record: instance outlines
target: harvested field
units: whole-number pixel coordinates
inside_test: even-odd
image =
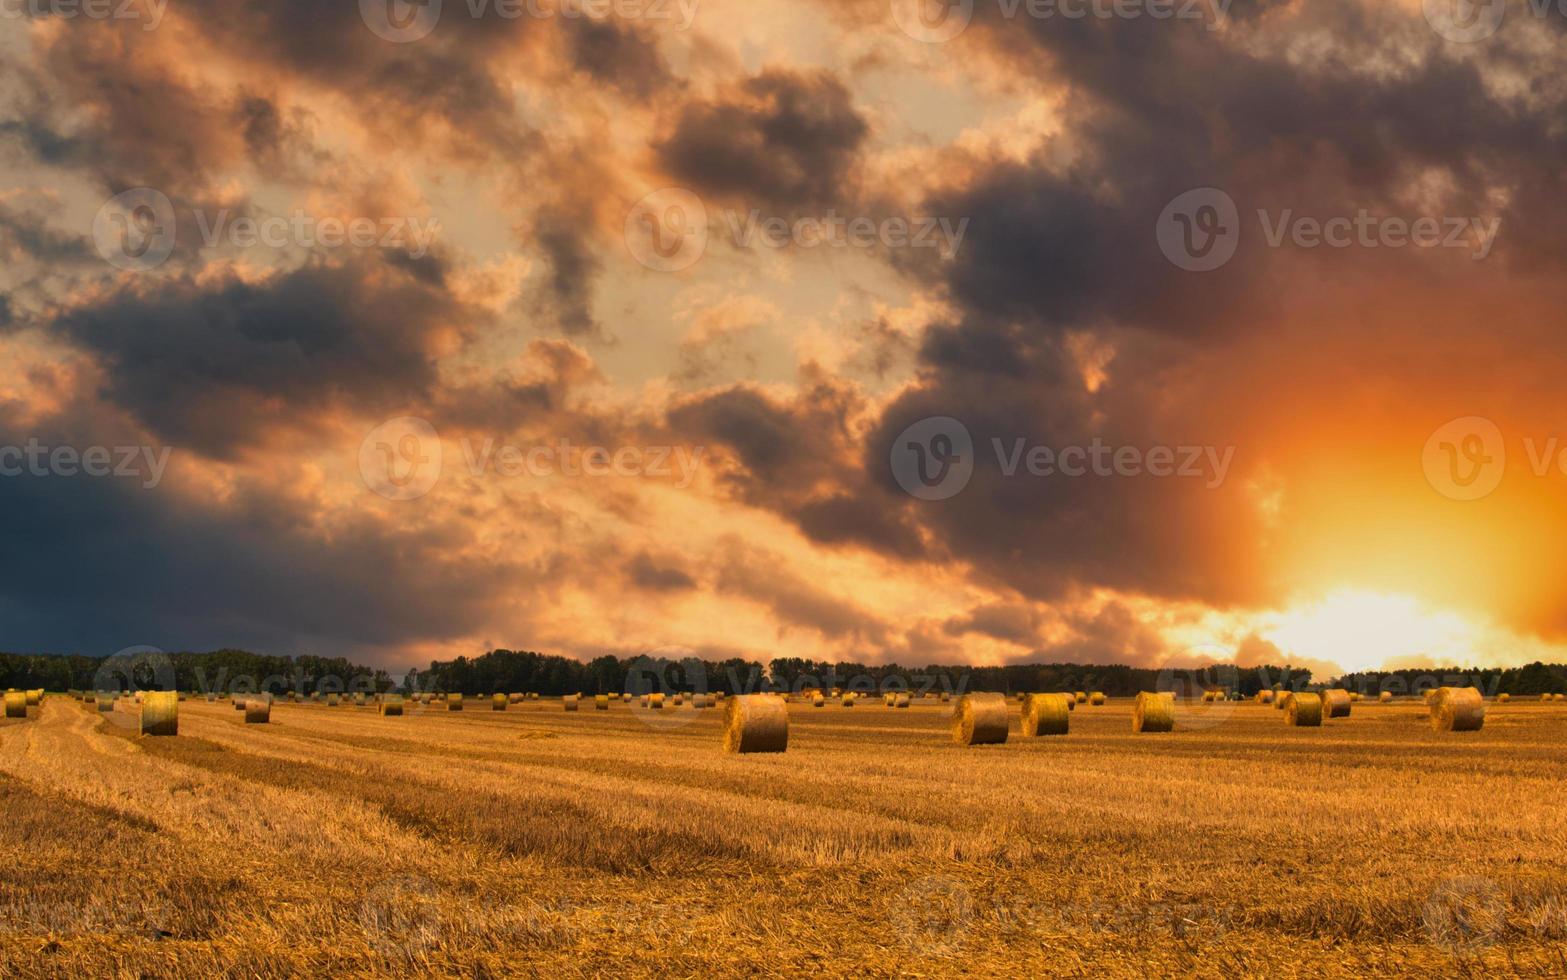
[[[1557,802],[1567,770],[1567,710],[1533,701],[1490,706],[1481,732],[1437,733],[1417,701],[1371,706],[1313,729],[1289,728],[1270,705],[1199,705],[1202,721],[1153,739],[1131,733],[1129,700],[1073,715],[1069,736],[959,748],[949,736],[949,707],[924,698],[901,712],[792,704],[786,754],[725,755],[720,712],[671,707],[567,713],[546,702],[461,714],[409,702],[405,718],[385,720],[374,709],[276,702],[268,725],[248,725],[227,705],[187,700],[174,738],[139,738],[131,703],[101,717],[91,706],[57,696],[0,726],[1,841],[13,867],[0,886],[0,970],[6,976],[292,976],[892,975],[1297,976],[1561,974],[1567,957],[1567,816]],[[1012,734],[1019,733],[1018,704],[1007,704]]]

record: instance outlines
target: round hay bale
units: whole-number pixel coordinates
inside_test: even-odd
[[[595,710],[601,711],[605,711],[609,710],[609,704],[610,700],[607,695],[596,695],[594,699]]]
[[[29,690],[25,692],[25,702],[27,706],[37,706],[41,703],[43,692],[42,690]]]
[[[1430,716],[1433,729],[1439,732],[1458,732],[1479,731],[1483,726],[1486,708],[1484,698],[1476,688],[1459,688],[1443,687],[1435,692],[1432,699]]]
[[[1378,697],[1379,703],[1390,703],[1393,699],[1393,694],[1389,691],[1381,691]]]
[[[787,751],[789,719],[786,703],[780,698],[764,695],[744,695],[725,700],[723,720],[724,730],[723,746],[726,752],[740,754]]]
[[[1362,694],[1359,692],[1349,692],[1351,702],[1359,702],[1362,698]]]
[[[951,723],[951,735],[956,744],[964,746],[1006,743],[1008,735],[1008,716],[1006,699],[1003,694],[992,692],[964,694],[953,707]]]
[[[448,694],[446,700],[446,705],[448,712],[463,711],[464,702],[463,695],[459,693],[455,694]]]
[[[1132,729],[1134,733],[1161,733],[1174,731],[1174,698],[1167,693],[1140,692],[1135,701],[1132,718]]]
[[[492,695],[492,710],[497,711],[506,711],[509,703],[507,695],[500,693]]]
[[[1509,693],[1501,693],[1497,695],[1496,700],[1500,703],[1505,703],[1509,702],[1511,697]]]
[[[1070,718],[1075,699],[1063,694],[1030,694],[1025,697],[1022,708],[1022,734],[1027,737],[1068,734]]]
[[[1425,703],[1429,705],[1438,691],[1435,689],[1429,689],[1422,692],[1422,697]]]
[[[1294,727],[1320,727],[1328,709],[1323,695],[1306,692],[1294,693],[1286,699],[1285,718],[1286,725]]]
[[[896,696],[894,708],[904,709],[909,708],[911,704],[911,696],[907,693],[901,693]]]
[[[1567,694],[1560,693],[1556,693],[1553,697],[1553,701],[1557,702],[1561,702],[1567,699]]]
[[[652,710],[662,710],[665,702],[665,695],[662,693],[653,693],[646,696],[646,706]]]
[[[1079,691],[1074,694],[1075,703],[1084,704],[1089,702],[1090,698],[1089,694],[1086,692]]]
[[[83,693],[82,700],[86,703],[93,703],[97,700],[95,692],[88,691]]]
[[[388,698],[379,704],[378,709],[381,716],[394,716],[399,717],[404,715],[404,701],[400,698]]]
[[[1092,692],[1089,696],[1089,703],[1093,706],[1103,706],[1106,702],[1106,697],[1103,692]],[[1082,703],[1080,697],[1076,703]]]
[[[271,698],[265,695],[249,698],[243,704],[245,715],[244,724],[268,724],[270,720]]]
[[[1321,697],[1323,717],[1328,719],[1346,717],[1350,716],[1352,708],[1352,701],[1348,691],[1341,689],[1333,689],[1322,692]]]
[[[178,732],[178,711],[179,695],[175,692],[147,692],[143,698],[140,722],[140,734],[151,736],[176,736]]]
[[[1216,700],[1217,692],[1210,690],[1204,690],[1202,698],[1203,702],[1208,703],[1212,703]]]
[[[1068,711],[1075,711],[1077,703],[1074,693],[1064,692],[1059,694]]]
[[[821,708],[825,706],[825,697],[820,693],[816,693],[812,699],[812,706],[816,708]]]
[[[27,718],[27,698],[25,692],[17,691],[7,691],[4,696],[5,718]]]
[[[1289,698],[1292,696],[1292,692],[1277,692],[1274,702],[1276,710],[1286,710]]]
[[[233,700],[233,705],[236,710],[243,711],[245,706],[245,700],[243,697],[236,695]]]
[[[103,713],[112,712],[114,705],[113,698],[106,695],[98,697],[96,704],[98,712]]]
[[[340,696],[336,693],[327,693],[325,702],[327,706],[338,706],[340,702]]]
[[[1256,693],[1256,701],[1261,704],[1272,704],[1275,699],[1275,693],[1271,690],[1263,690]]]
[[[1552,699],[1552,695],[1549,693],[1542,693],[1538,699],[1542,702],[1550,702]]]
[[[562,701],[563,703],[563,709],[568,712],[577,712],[579,709],[579,695],[575,694],[563,695]]]
[[[896,699],[896,695],[892,693],[886,693],[884,696],[884,705],[889,708],[895,706]]]
[[[855,704],[856,698],[854,692],[845,692],[841,697],[841,706],[847,708],[852,708]]]

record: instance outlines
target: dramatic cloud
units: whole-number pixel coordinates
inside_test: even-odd
[[[353,652],[396,667],[497,645],[592,656],[677,648],[716,657],[791,654],[870,661],[1291,662],[1322,671],[1418,658],[1502,662],[1566,656],[1567,614],[1556,569],[1567,535],[1560,509],[1567,227],[1562,23],[1516,17],[1483,45],[1445,42],[1415,4],[1240,2],[1191,17],[1038,17],[977,3],[968,29],[943,44],[910,38],[884,0],[702,4],[691,24],[655,18],[520,16],[448,3],[427,37],[388,40],[354,3],[199,1],[169,7],[161,24],[46,16],[17,22],[0,49],[0,357],[0,451],[33,445],[171,452],[157,485],[44,470],[0,477],[0,528],[27,559],[0,578],[13,646],[105,652],[133,643]],[[167,261],[138,272],[111,263],[93,223],[109,197],[142,186],[166,195],[174,216]],[[228,221],[351,219],[432,222],[434,241],[330,247],[296,234],[272,245],[206,233],[218,214]],[[918,493],[899,457],[934,418],[967,441],[914,447],[964,477],[949,493]],[[789,223],[781,248],[724,239],[751,212]],[[898,233],[936,216],[964,230],[943,252]],[[627,220],[657,188],[684,188],[702,201]],[[1479,444],[1438,428],[1474,416],[1495,424],[1500,440]],[[842,219],[841,240],[811,243],[797,221]],[[1465,467],[1495,466],[1496,486],[1468,501]],[[1425,221],[1442,240],[1411,242]]]

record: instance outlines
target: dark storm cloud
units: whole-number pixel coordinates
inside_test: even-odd
[[[626,564],[625,571],[631,582],[638,588],[655,592],[673,592],[694,589],[697,585],[695,579],[675,565],[672,560],[655,558],[644,552],[637,555]]]
[[[450,296],[375,260],[337,267],[312,265],[257,284],[233,278],[200,282],[179,278],[123,288],[92,304],[66,312],[52,323],[52,331],[98,357],[108,377],[103,395],[131,413],[162,439],[215,457],[229,457],[272,426],[311,426],[319,413],[347,404],[362,413],[389,411],[428,396],[436,379],[432,337],[455,323],[463,310]]]
[[[1112,602],[1093,612],[1071,612],[1066,617],[1067,637],[1016,659],[1020,662],[1068,662],[1098,664],[1126,664],[1134,666],[1159,666],[1169,651],[1158,632],[1145,624],[1124,605]]]
[[[569,335],[595,334],[600,328],[592,313],[592,288],[602,265],[590,242],[591,230],[579,216],[568,215],[555,208],[545,208],[536,219],[534,238],[549,263],[548,282],[552,308],[562,330]]]
[[[849,600],[789,571],[772,557],[734,542],[719,560],[715,587],[718,592],[744,597],[765,607],[785,626],[809,628],[829,637],[846,638],[876,642],[885,640],[889,633],[888,626]]]
[[[667,170],[699,193],[733,196],[785,209],[820,207],[853,197],[856,184],[859,154],[870,127],[853,105],[849,91],[837,78],[823,71],[797,73],[774,68],[743,81],[714,100],[685,105],[672,135],[656,147]]]
[[[1281,453],[1264,421],[1274,402],[1237,400],[1247,362],[1223,354],[1266,330],[1279,332],[1275,348],[1260,347],[1256,369],[1289,384],[1290,349],[1309,342],[1279,324],[1332,281],[1340,307],[1326,307],[1319,339],[1370,375],[1390,370],[1356,352],[1366,341],[1339,325],[1398,318],[1400,292],[1457,290],[1498,270],[1552,269],[1567,238],[1562,156],[1567,87],[1540,83],[1526,92],[1487,82],[1486,70],[1518,70],[1529,61],[1518,38],[1457,58],[1433,37],[1418,13],[1332,2],[1300,10],[1290,29],[1332,38],[1341,56],[1302,57],[1255,8],[1238,9],[1227,32],[1176,21],[990,20],[994,5],[980,5],[970,36],[952,46],[1068,91],[1062,129],[1032,159],[979,159],[956,184],[935,173],[925,211],[972,218],[958,258],[941,264],[918,254],[894,256],[913,277],[940,281],[957,315],[930,328],[921,346],[921,380],[890,404],[866,443],[863,464],[883,502],[901,496],[887,466],[892,440],[906,425],[931,415],[954,416],[970,429],[979,459],[973,480],[963,494],[915,509],[936,548],[973,563],[977,573],[1037,599],[1067,601],[1095,587],[1230,606],[1278,601],[1279,573],[1260,546],[1267,533],[1247,482],[1265,455]],[[1352,217],[1362,207],[1380,215],[1501,215],[1503,230],[1490,265],[1441,251],[1267,248],[1256,213]],[[1005,478],[995,464],[992,440],[1050,446],[1236,445],[1235,465],[1223,486],[1151,478],[1047,479]],[[1242,241],[1234,259],[1217,271],[1194,275],[1161,254],[1154,231],[1160,213],[1179,193],[1210,185],[1230,193],[1242,213]],[[1115,353],[1092,388],[1072,347],[1073,335],[1093,337]],[[1130,643],[1107,627],[1090,649]],[[1368,70],[1377,57],[1398,60],[1397,71]]]
[[[160,487],[146,487],[147,466],[136,477],[0,476],[0,529],[12,558],[0,571],[0,610],[4,610],[7,649],[102,654],[140,643],[178,650],[244,646],[280,653],[359,653],[383,662],[378,647],[398,649],[419,638],[437,640],[466,634],[504,593],[517,587],[524,574],[520,569],[452,559],[474,547],[475,528],[462,522],[425,524],[410,520],[391,525],[351,514],[327,535],[290,500],[248,492],[242,482],[223,504],[179,496],[172,488],[181,450],[173,447],[174,458]],[[166,448],[92,416],[24,427],[0,416],[0,446],[25,446],[30,438],[47,447],[146,445],[157,453]]]
[[[644,101],[673,80],[654,40],[625,25],[611,21],[572,21],[569,29],[569,46],[573,65],[596,80],[637,101]]]

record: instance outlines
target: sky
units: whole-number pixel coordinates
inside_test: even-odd
[[[502,647],[585,657],[679,651],[711,658],[795,656],[866,663],[1291,663],[1319,670],[1567,661],[1562,555],[1567,549],[1567,323],[1565,18],[1529,4],[1484,4],[1457,20],[1443,3],[1377,2],[890,0],[429,0],[178,0],[92,6],[33,0],[0,13],[0,568],[0,649],[105,654],[134,645],[340,655],[396,669]]]

